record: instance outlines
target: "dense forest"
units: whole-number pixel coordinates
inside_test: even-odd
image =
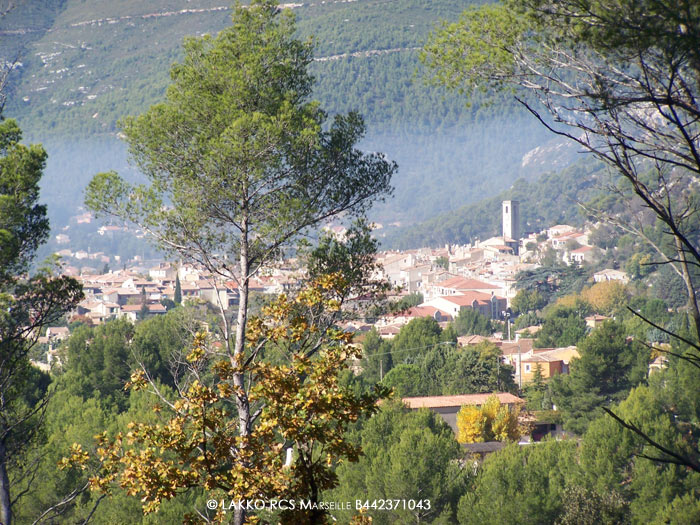
[[[430,29],[441,19],[454,17],[470,2],[447,0],[436,2],[363,0],[359,2],[330,2],[322,4],[306,4],[294,10],[301,38],[313,35],[317,60],[309,67],[316,80],[313,96],[331,113],[359,110],[368,125],[363,147],[370,151],[382,151],[399,164],[394,198],[376,207],[372,217],[382,223],[415,223],[494,194],[511,185],[520,176],[531,177],[540,173],[538,167],[522,165],[522,157],[545,141],[545,132],[525,115],[512,98],[506,96],[484,103],[475,100],[469,108],[459,96],[427,83],[418,55]],[[180,57],[183,36],[217,32],[228,24],[231,10],[211,1],[187,2],[163,1],[144,3],[122,1],[98,8],[67,0],[40,4],[22,2],[0,22],[0,40],[4,61],[18,59],[21,64],[10,76],[5,114],[18,119],[29,141],[42,141],[50,155],[42,186],[44,199],[53,203],[49,210],[55,230],[68,223],[68,218],[76,213],[76,202],[66,196],[66,188],[82,189],[93,174],[112,168],[136,180],[139,174],[128,168],[124,147],[116,137],[117,121],[124,116],[138,114],[164,95],[170,65]]]
[[[411,412],[395,402],[385,402],[378,414],[353,424],[347,437],[362,446],[364,453],[358,463],[344,463],[337,468],[339,487],[323,494],[323,501],[353,501],[353,508],[333,515],[344,524],[355,514],[354,500],[371,500],[366,513],[379,523],[403,523],[414,513],[404,510],[389,512],[370,507],[373,499],[415,498],[430,499],[431,509],[420,510],[422,523],[579,523],[594,516],[606,523],[667,523],[680,515],[697,517],[697,502],[692,496],[700,482],[697,474],[675,465],[654,465],[639,455],[648,452],[642,440],[610,419],[600,407],[612,407],[657,439],[683,444],[683,433],[669,422],[668,407],[678,407],[677,418],[694,418],[698,371],[684,360],[672,358],[667,369],[645,377],[649,350],[630,342],[630,337],[654,337],[639,319],[624,309],[632,290],[625,290],[621,301],[614,290],[585,292],[581,295],[569,295],[543,311],[541,336],[546,344],[564,345],[578,342],[581,356],[569,375],[550,382],[535,381],[523,391],[529,407],[537,417],[550,421],[553,404],[559,406],[558,419],[583,438],[523,447],[516,444],[486,458],[478,471],[456,467],[463,454],[450,428],[437,416],[427,411]],[[55,503],[56,495],[69,492],[86,481],[87,472],[76,468],[57,471],[55,466],[76,441],[90,451],[96,427],[113,434],[135,420],[149,424],[160,420],[148,393],[122,389],[137,364],[145,362],[167,398],[175,395],[171,367],[192,340],[187,328],[195,319],[217,324],[192,308],[178,307],[165,315],[134,325],[118,320],[99,327],[75,326],[62,351],[66,366],[53,380],[55,390],[40,441],[29,453],[41,463],[29,504],[18,506],[17,523],[31,522],[37,511]],[[347,369],[340,378],[351,390],[364,391],[377,382],[393,388],[395,398],[405,395],[463,394],[517,389],[510,367],[499,365],[499,349],[490,343],[467,348],[455,348],[456,336],[473,333],[489,334],[493,329],[487,319],[465,314],[443,330],[431,318],[412,321],[391,341],[382,340],[373,330],[364,337],[363,373],[356,375]],[[83,520],[100,501],[92,523],[160,523],[176,521],[195,507],[205,512],[206,491],[192,490],[164,503],[158,513],[142,517],[139,500],[114,487],[110,497],[100,500],[100,493],[86,493],[70,505],[61,519]],[[661,301],[632,295],[633,306],[669,328],[683,330],[684,315],[670,315]],[[618,319],[590,332],[581,317],[593,313],[613,314]],[[275,519],[275,514],[260,514],[265,519]]]

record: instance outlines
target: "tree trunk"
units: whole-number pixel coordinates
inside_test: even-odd
[[[10,501],[10,487],[6,465],[6,451],[4,442],[0,441],[0,525],[11,525],[12,515]]]
[[[677,237],[675,237],[676,250],[681,264],[682,273],[688,296],[688,301],[687,303],[690,314],[693,320],[693,325],[695,329],[695,334],[696,340],[700,340],[700,313],[692,280],[689,269],[685,251],[681,240]]]
[[[240,274],[239,301],[237,317],[236,335],[233,352],[232,359],[235,372],[233,378],[236,389],[236,403],[238,414],[240,436],[244,437],[250,435],[250,407],[245,385],[244,371],[240,368],[244,363],[245,336],[247,320],[249,281],[249,273],[250,267],[248,249],[248,222],[245,218],[242,223],[240,254]],[[235,509],[234,520],[234,525],[242,525],[245,521],[247,515],[242,505]],[[238,468],[247,468],[246,464],[241,464]]]

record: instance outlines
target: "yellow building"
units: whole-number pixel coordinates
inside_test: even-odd
[[[532,381],[534,377],[535,371],[539,365],[541,373],[543,379],[547,379],[557,374],[568,374],[570,361],[575,358],[579,358],[580,354],[575,346],[551,349],[534,349],[521,356],[520,363],[520,376],[522,379],[522,385]],[[518,377],[518,370],[516,365],[516,380]]]

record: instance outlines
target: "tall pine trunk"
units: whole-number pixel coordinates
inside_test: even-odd
[[[250,407],[245,385],[244,372],[241,368],[244,362],[245,338],[248,309],[249,275],[250,267],[248,248],[248,221],[244,217],[242,224],[240,255],[240,275],[239,298],[236,333],[232,358],[232,363],[235,371],[234,378],[234,385],[236,389],[236,401],[238,416],[240,436],[245,437],[250,434]],[[241,525],[245,522],[246,514],[242,505],[235,509],[234,520],[234,525]],[[247,464],[239,464],[237,468],[248,468]]]
[[[7,473],[6,459],[6,450],[4,442],[0,440],[0,525],[11,525],[12,517],[10,498],[10,485]]]

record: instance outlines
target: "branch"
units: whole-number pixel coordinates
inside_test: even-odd
[[[643,439],[654,448],[670,456],[674,459],[661,460],[661,461],[688,467],[697,472],[700,472],[700,463],[691,458],[685,457],[663,446],[651,438],[635,425],[624,421],[607,407],[603,407],[603,410],[625,428],[631,431]],[[641,457],[649,458],[647,456],[639,455]]]
[[[81,525],[87,525],[92,518],[92,517],[97,509],[98,506],[104,497],[106,497],[106,494],[101,494],[95,503],[91,511],[88,515],[85,520],[82,521]]]
[[[662,327],[651,321],[638,312],[631,308],[632,307],[627,306],[627,309],[635,315],[651,326],[661,331],[666,334],[679,340],[700,351],[700,345],[697,344],[685,338]]]
[[[82,487],[75,489],[59,502],[53,505],[40,514],[32,524],[33,525],[37,525],[41,523],[46,519],[52,519],[59,516],[67,510],[67,506],[79,496],[89,489],[90,485],[89,479]],[[99,504],[106,495],[105,493],[99,497],[88,516],[81,524],[86,525],[92,517]]]
[[[691,355],[689,356],[681,354],[676,353],[662,348],[656,347],[652,345],[645,342],[641,342],[643,345],[651,350],[663,353],[685,360],[690,363],[694,366],[700,368],[700,357]]]

